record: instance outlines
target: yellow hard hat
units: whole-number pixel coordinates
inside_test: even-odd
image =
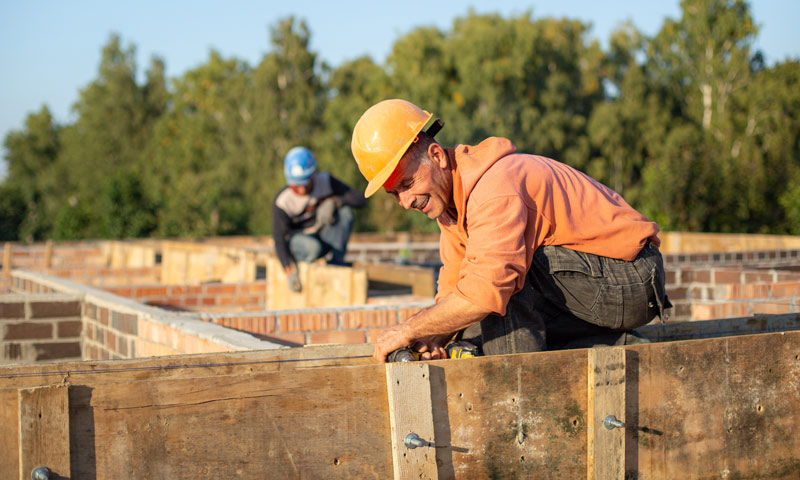
[[[369,182],[365,192],[365,198],[372,195],[387,181],[402,158],[421,130],[433,136],[443,127],[442,121],[408,101],[397,99],[381,101],[369,108],[361,117],[354,128],[351,144],[351,150],[361,173]]]

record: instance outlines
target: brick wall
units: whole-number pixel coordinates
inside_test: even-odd
[[[2,354],[0,363],[29,363],[59,360],[73,360],[81,358],[81,336],[82,328],[80,299],[70,295],[27,295],[9,294],[0,296],[0,350]]]
[[[133,299],[151,305],[183,310],[210,312],[235,311],[257,311],[266,309],[267,281],[246,282],[248,283],[226,284],[213,283],[197,285],[165,285],[157,284],[126,286],[99,286],[104,290],[113,294]]]
[[[131,299],[121,297],[86,286],[40,273],[15,271],[12,280],[12,290],[19,293],[39,293],[68,292],[79,298],[78,320],[82,327],[83,335],[79,335],[80,347],[77,354],[84,360],[97,360],[139,358],[153,356],[278,348],[277,344],[200,320],[197,314],[178,314],[142,304]]]
[[[232,314],[206,314],[201,316],[207,321],[255,334],[291,345],[305,345],[330,343],[345,344],[354,344],[368,342],[374,342],[376,334],[384,327],[403,322],[410,316],[433,303],[429,301],[386,306],[375,306],[369,305],[349,307],[281,310],[238,315]]]
[[[738,268],[682,267],[667,270],[666,282],[668,295],[675,308],[670,315],[670,321],[684,321],[717,319],[750,316],[761,313],[778,314],[800,312],[800,272],[777,270],[750,270]]]

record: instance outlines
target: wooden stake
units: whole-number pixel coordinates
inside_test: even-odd
[[[436,459],[429,367],[423,363],[387,363],[386,372],[392,443],[392,451],[395,480],[406,479],[438,479],[438,473]],[[414,433],[427,444],[416,448],[408,448],[404,442],[407,435]]]
[[[48,269],[52,268],[53,250],[53,241],[51,240],[47,240],[46,242],[45,265],[47,269]]]
[[[625,427],[609,429],[603,424],[606,417],[612,416],[621,422],[625,423],[625,382],[626,373],[625,350],[619,347],[614,348],[593,348],[588,350],[588,391],[587,434],[588,457],[587,466],[587,476],[588,480],[625,479]]]
[[[11,265],[11,243],[6,242],[4,247],[3,266],[3,273],[5,277],[9,277],[11,273],[12,266]]]
[[[20,479],[31,478],[31,471],[38,466],[44,466],[59,477],[71,477],[70,465],[69,411],[68,404],[68,386],[63,385],[18,389],[19,435],[19,453]]]

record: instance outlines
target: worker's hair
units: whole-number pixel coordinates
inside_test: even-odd
[[[410,146],[406,154],[407,161],[412,161],[419,162],[420,165],[428,165],[430,162],[427,152],[430,145],[434,143],[437,143],[432,136],[424,132],[419,132],[417,141]]]

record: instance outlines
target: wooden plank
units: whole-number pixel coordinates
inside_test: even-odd
[[[19,457],[19,479],[31,478],[32,470],[40,465],[46,467],[57,476],[71,477],[70,466],[69,404],[67,386],[48,386],[29,389],[20,389],[18,393]]]
[[[271,310],[288,309],[334,307],[366,304],[367,278],[366,273],[363,269],[302,262],[298,263],[299,275],[302,286],[302,291],[298,293],[291,291],[288,285],[287,277],[276,257],[270,259],[267,266],[267,308]]]
[[[119,478],[142,479],[171,478],[392,478],[390,432],[384,370],[381,365],[366,366],[303,370],[200,378],[168,379],[143,382],[98,385],[85,389],[74,399],[75,451],[73,458],[74,478]]]
[[[637,356],[638,387],[628,395],[628,402],[636,418],[629,418],[629,428],[635,431],[636,451],[634,478],[748,478],[797,479],[800,471],[800,437],[797,432],[800,421],[800,332],[788,332],[626,347]]]
[[[625,427],[607,428],[605,420],[612,417],[619,422],[625,422],[625,381],[626,371],[625,350],[619,347],[614,348],[593,348],[588,350],[588,366],[587,379],[588,407],[587,418],[588,422],[587,435],[587,476],[589,480],[625,479]]]
[[[716,320],[667,323],[649,325],[636,329],[638,333],[652,342],[659,342],[741,335],[748,335],[783,331],[800,330],[800,313],[790,313],[788,314],[769,314],[755,315],[751,317],[722,319]]]
[[[9,388],[13,389],[66,382],[76,385],[126,381],[140,381],[160,378],[195,377],[276,371],[285,371],[297,369],[361,365],[370,365],[374,363],[371,356],[374,347],[370,344],[354,344],[350,345],[325,345],[257,351],[167,356],[125,360],[89,361],[10,366],[0,366],[0,390]]]
[[[431,395],[430,371],[428,365],[423,363],[389,363],[385,365],[391,433],[394,478],[398,480],[423,479],[438,479]],[[408,434],[414,434],[425,443],[412,449],[403,442]]]
[[[437,361],[431,362],[432,393],[440,478],[450,478],[483,480],[491,478],[582,479],[586,474],[586,445],[587,357],[584,349]],[[436,370],[443,370],[440,379]]]

